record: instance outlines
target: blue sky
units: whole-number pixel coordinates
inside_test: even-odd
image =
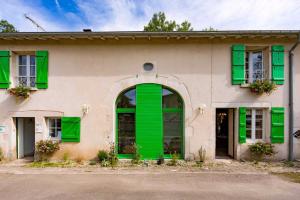
[[[0,18],[7,20],[16,26],[19,31],[36,31],[36,27],[22,16],[26,13],[35,20],[48,31],[80,31],[84,28],[90,28],[95,31],[119,31],[142,30],[144,25],[148,22],[154,13],[161,11],[166,12],[167,18],[181,22],[188,19],[196,31],[210,26],[220,30],[273,29],[300,29],[300,0],[0,0],[1,5],[0,14]]]

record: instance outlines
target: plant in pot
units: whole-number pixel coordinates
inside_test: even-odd
[[[157,165],[161,165],[164,164],[164,156],[162,155],[160,155],[157,161]]]
[[[29,88],[31,87],[22,86],[24,85],[19,85],[19,86],[12,88],[8,89],[9,94],[14,95],[16,98],[21,99],[25,99],[29,98],[31,89]]]
[[[249,146],[249,151],[250,149],[252,159],[257,162],[262,161],[265,157],[269,156],[268,157],[275,155],[276,153],[274,149],[274,145],[267,143],[258,142],[250,145]]]
[[[205,162],[206,158],[206,151],[204,147],[203,149],[202,145],[198,151],[199,160],[196,161],[197,165],[200,165],[198,166],[202,167],[204,162]]]
[[[249,87],[250,87],[251,92],[255,93],[259,95],[261,95],[265,93],[268,95],[269,95],[277,88],[275,83],[272,82],[268,80],[256,80],[255,82],[251,83]]]

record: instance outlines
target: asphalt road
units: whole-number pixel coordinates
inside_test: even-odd
[[[175,173],[150,174],[152,173],[138,174],[0,174],[0,199],[4,200],[17,199],[15,200],[53,199],[57,200],[62,199],[81,199],[85,200],[92,199],[103,199],[107,200],[114,199],[134,200],[161,199],[165,200],[186,199],[228,199],[233,200],[258,199],[287,200],[300,199],[300,184],[289,182],[278,177],[265,174],[243,174],[209,173]]]

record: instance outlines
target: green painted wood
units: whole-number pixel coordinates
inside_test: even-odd
[[[8,51],[0,51],[0,89],[5,89],[9,88],[10,84],[10,52]]]
[[[163,130],[162,107],[162,86],[155,84],[142,84],[136,86],[136,142],[139,148],[142,159],[156,159],[163,154]]]
[[[80,142],[80,132],[81,126],[80,121],[81,123],[81,118],[79,117],[62,117],[61,120],[62,138],[62,142]]]
[[[239,110],[239,143],[241,143],[241,144],[246,142],[246,108],[242,107],[240,107]]]
[[[232,83],[233,85],[237,85],[244,84],[245,82],[245,45],[241,44],[236,44],[232,46]]]
[[[273,107],[271,110],[271,142],[274,143],[284,143],[284,108],[282,107]]]
[[[284,83],[284,46],[280,45],[273,45],[272,48],[272,80],[275,84],[279,85],[283,85]]]
[[[37,72],[36,83],[36,87],[39,89],[47,89],[48,87],[48,51],[36,51],[36,62]]]

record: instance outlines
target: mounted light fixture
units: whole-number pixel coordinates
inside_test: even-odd
[[[84,115],[88,114],[90,107],[89,105],[85,104],[82,105],[82,109],[83,115]]]
[[[205,111],[206,106],[207,108],[206,104],[200,104],[198,107],[198,109],[201,115],[203,115]]]

